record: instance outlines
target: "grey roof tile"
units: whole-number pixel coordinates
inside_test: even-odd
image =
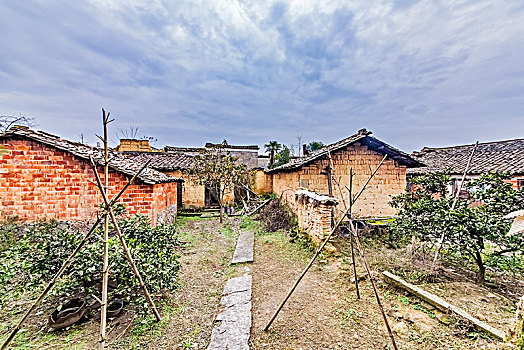
[[[125,155],[133,158],[133,160],[142,164],[151,159],[150,167],[157,170],[162,171],[187,170],[192,166],[193,162],[193,157],[189,155],[182,153],[153,152],[132,152],[128,151],[122,153]]]
[[[516,174],[524,174],[524,139],[516,139],[493,142],[480,143],[474,154],[470,168],[468,174],[479,174],[494,171],[507,171]],[[434,148],[424,147],[421,151],[413,152],[412,157],[426,164],[428,166],[415,169],[408,169],[408,174],[418,175],[430,172],[438,172],[443,171],[447,168],[451,168],[451,174],[462,174],[466,166],[474,146],[474,144],[440,148]]]

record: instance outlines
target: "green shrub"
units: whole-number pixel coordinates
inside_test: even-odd
[[[32,290],[52,278],[77,246],[85,234],[72,230],[69,225],[55,221],[34,223],[20,239],[8,249],[0,253],[0,304],[17,298],[24,289]],[[174,250],[180,243],[174,225],[151,227],[148,218],[144,216],[136,216],[119,221],[119,226],[133,258],[148,288],[152,292],[175,288],[179,263]],[[65,273],[58,292],[67,293],[83,291],[90,294],[100,288],[102,264],[102,230],[98,228],[76,257]],[[128,298],[138,286],[134,275],[124,253],[117,235],[111,227],[109,245],[110,279],[117,283],[116,288],[112,289],[111,294]]]

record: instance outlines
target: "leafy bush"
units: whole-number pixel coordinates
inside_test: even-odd
[[[0,223],[0,252],[1,252],[7,249],[16,242],[17,238],[18,230],[17,219],[16,217],[12,217],[5,220],[6,222]]]
[[[510,212],[524,208],[524,192],[513,189],[510,183],[505,181],[513,177],[508,173],[494,173],[484,174],[477,179],[469,181],[466,185],[471,194],[471,198],[466,200],[462,199],[458,201],[454,209],[451,209],[453,198],[446,197],[446,187],[449,182],[449,178],[446,173],[439,173],[429,174],[415,179],[416,190],[399,195],[393,199],[392,205],[399,209],[398,218],[393,222],[392,229],[395,237],[410,237],[414,235],[423,241],[437,242],[443,233],[446,239],[445,243],[452,253],[470,260],[476,263],[478,267],[477,277],[479,282],[485,282],[485,263],[487,255],[490,263],[496,262],[496,258],[512,252],[522,253],[524,249],[524,241],[522,234],[509,237],[505,234],[509,231],[511,222],[502,218]]]
[[[8,249],[0,253],[0,303],[15,299],[24,289],[33,289],[53,277],[82,239],[85,234],[74,230],[66,224],[55,221],[34,223],[20,240]],[[144,216],[137,216],[122,220],[119,224],[132,256],[148,288],[152,292],[175,288],[179,263],[173,248],[180,244],[174,226],[170,225],[151,227],[148,218]],[[99,227],[76,257],[66,272],[59,292],[85,291],[90,293],[100,288],[102,264],[102,233]],[[111,293],[128,298],[138,286],[130,266],[125,256],[118,237],[113,231],[109,244],[110,279],[117,283]]]

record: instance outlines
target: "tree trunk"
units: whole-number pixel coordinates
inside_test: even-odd
[[[474,259],[478,266],[477,278],[477,282],[484,286],[485,283],[485,268],[484,264],[482,260],[482,257],[479,251],[477,251],[476,250]]]
[[[270,152],[269,167],[270,169],[273,168],[274,160],[274,150],[271,150]]]
[[[223,223],[223,212],[222,214],[223,207],[221,201],[219,204],[219,222],[222,223]]]

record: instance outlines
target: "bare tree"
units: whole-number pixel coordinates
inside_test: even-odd
[[[139,126],[130,125],[128,129],[123,129],[119,128],[117,134],[116,132],[117,139],[131,139],[148,140],[150,144],[154,144],[157,140],[157,139],[151,136],[141,135],[143,136],[138,136],[139,134]]]
[[[194,157],[193,165],[189,172],[196,182],[207,187],[217,200],[220,208],[220,222],[223,222],[222,208],[224,207],[224,198],[226,193],[234,190],[235,185],[238,185],[248,177],[248,171],[246,165],[242,164],[237,164],[238,158],[233,156],[225,150],[227,143],[225,139],[222,144],[216,145],[214,147],[201,150],[199,154]]]
[[[17,115],[0,115],[0,132],[5,132],[11,128],[12,126],[17,125],[27,126],[31,127],[36,125],[34,117],[28,117],[21,114]]]

